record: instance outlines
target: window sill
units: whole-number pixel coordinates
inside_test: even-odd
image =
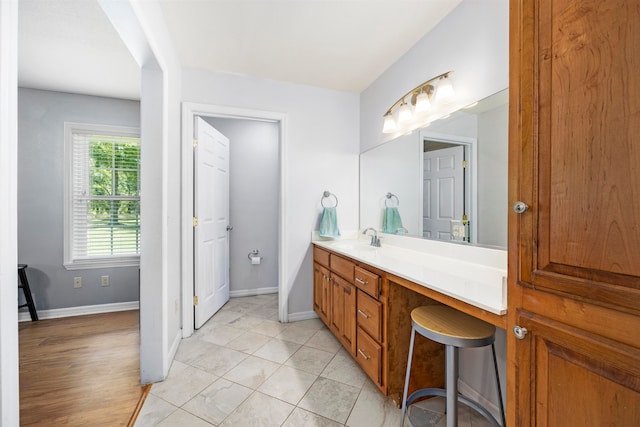
[[[127,257],[129,258],[105,259],[90,259],[78,260],[70,262],[65,262],[64,266],[66,270],[76,270],[91,269],[108,268],[131,267],[139,267],[140,263],[139,257]]]

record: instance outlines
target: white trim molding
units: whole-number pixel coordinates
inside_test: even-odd
[[[289,322],[293,322],[318,318],[318,315],[313,311],[305,311],[307,312],[290,313],[289,316]]]
[[[501,419],[500,411],[497,404],[485,397],[473,388],[463,381],[459,379],[458,382],[458,389],[459,393],[474,401],[478,403],[490,412],[497,421]]]
[[[244,297],[261,295],[278,293],[278,286],[272,287],[267,287],[252,289],[240,290],[230,291],[230,298],[239,297]]]
[[[56,309],[42,310],[37,311],[39,320],[59,318],[104,313],[134,310],[139,310],[139,301],[130,301],[128,302],[112,303],[106,304],[92,305],[72,307]],[[18,322],[31,321],[29,312],[25,310],[18,313]]]

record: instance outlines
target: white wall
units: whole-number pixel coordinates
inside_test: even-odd
[[[491,186],[478,185],[478,240],[481,244],[494,246],[507,247],[508,181],[508,104],[478,115],[478,183],[495,183]]]
[[[279,126],[276,122],[209,117],[204,119],[230,139],[230,223],[233,227],[230,236],[230,295],[247,295],[265,288],[278,288],[278,241],[280,176],[279,153]],[[260,265],[252,265],[247,256],[254,249],[258,249],[262,259]]]
[[[509,6],[507,0],[464,0],[461,4],[386,71],[369,87],[361,95],[361,117],[360,121],[361,151],[364,151],[396,136],[382,134],[383,115],[391,105],[407,92],[423,82],[444,72],[453,70],[452,78],[456,94],[456,102],[450,106],[451,111],[500,91],[508,86],[508,45],[509,35],[508,28]]]
[[[453,70],[452,74],[457,101],[451,106],[451,111],[505,89],[508,85],[509,4],[507,0],[464,0],[459,6],[386,71],[360,95],[361,111],[360,119],[361,153],[397,136],[395,135],[382,135],[383,114],[397,99],[419,84],[446,71]],[[489,386],[491,371],[487,370],[486,359],[478,359],[474,353],[462,350],[460,360],[460,378],[472,388],[497,405],[497,398]],[[506,374],[504,358],[506,349],[504,340],[500,339],[496,344],[496,350],[499,356],[499,364],[503,381]]]
[[[18,335],[17,296],[17,107],[18,21],[18,1],[0,1],[0,237],[0,302],[0,425],[10,427],[19,426]]]
[[[98,0],[101,6],[116,29],[141,69],[141,240],[140,323],[141,344],[141,383],[149,383],[163,380],[166,376],[181,337],[181,249],[180,136],[181,66],[169,35],[161,9],[157,2]]]
[[[383,215],[387,200],[385,195],[390,192],[396,195],[398,199],[393,198],[388,202],[389,206],[394,206],[399,202],[398,208],[403,226],[407,229],[409,234],[417,235],[419,223],[422,219],[419,214],[419,204],[423,201],[419,191],[422,174],[420,170],[422,149],[419,133],[414,133],[410,135],[404,135],[392,141],[361,154],[360,159],[360,221],[360,229],[371,227],[382,231]]]
[[[275,112],[287,115],[287,130],[284,167],[286,172],[284,198],[286,206],[286,263],[288,267],[284,281],[290,291],[288,309],[290,316],[312,314],[312,254],[310,242],[310,231],[318,229],[321,210],[320,202],[324,189],[335,193],[339,199],[338,220],[340,229],[358,229],[358,156],[359,152],[358,111],[358,95],[354,94],[233,74],[205,72],[201,70],[185,69],[183,73],[183,101]]]
[[[78,270],[66,270],[63,265],[64,220],[65,156],[64,122],[135,127],[140,127],[140,102],[117,99],[20,88],[18,92],[18,261],[28,265],[27,276],[38,310],[62,308],[132,301],[138,301],[138,267],[105,268]],[[72,279],[77,276],[82,278],[82,288],[74,289]],[[101,275],[109,275],[110,287],[101,287]]]

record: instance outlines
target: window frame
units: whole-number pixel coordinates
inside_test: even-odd
[[[64,157],[65,164],[64,207],[64,233],[63,266],[68,270],[121,267],[138,267],[140,263],[140,255],[113,255],[94,257],[74,257],[73,250],[74,223],[73,212],[73,179],[74,133],[92,133],[102,135],[133,137],[140,138],[140,128],[134,127],[68,122],[64,122],[64,142],[65,146]]]

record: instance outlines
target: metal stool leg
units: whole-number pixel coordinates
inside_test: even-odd
[[[495,372],[495,376],[498,395],[499,406],[500,410],[502,426],[505,427],[506,425],[506,420],[503,402],[498,368],[496,355],[495,348],[494,344],[492,342],[491,347],[492,353]]]
[[[450,345],[446,345],[445,351],[446,365],[446,409],[447,427],[457,427],[458,421],[457,405],[458,399],[457,383],[458,375],[458,351],[457,347]]]
[[[23,289],[24,297],[25,295],[26,304],[20,305],[18,308],[26,306],[28,307],[32,321],[37,321],[38,317],[34,302],[32,296],[28,281],[26,274],[26,265],[22,266],[21,264],[18,269],[18,273],[20,281],[19,287]]]
[[[411,368],[415,337],[416,330],[413,326],[412,328],[408,358],[405,381],[403,396],[402,407],[401,407],[403,415],[401,421],[401,427],[404,425],[404,420],[407,414],[407,399],[410,377]]]

